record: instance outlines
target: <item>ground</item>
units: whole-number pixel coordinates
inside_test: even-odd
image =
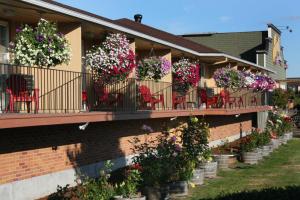
[[[300,139],[293,139],[286,145],[281,146],[278,150],[274,151],[270,156],[256,166],[251,166],[239,165],[238,168],[226,171],[222,171],[218,173],[218,178],[206,181],[204,185],[202,186],[191,189],[190,196],[185,200],[203,200],[214,199],[218,200],[237,199],[253,199],[257,200],[262,199],[266,200],[271,199],[273,200],[278,199],[300,199]]]

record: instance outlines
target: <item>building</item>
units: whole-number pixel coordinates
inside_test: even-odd
[[[185,38],[195,42],[199,43],[226,53],[233,56],[246,60],[250,62],[255,63],[268,69],[275,71],[272,75],[276,80],[282,80],[286,78],[287,62],[284,57],[284,49],[281,43],[281,31],[276,27],[272,24],[268,24],[267,30],[261,31],[238,32],[218,33],[203,33],[187,34],[181,35]]]
[[[183,121],[190,115],[203,116],[211,125],[211,145],[219,145],[225,137],[231,142],[250,131],[252,126],[261,126],[264,122],[264,114],[271,109],[266,103],[263,93],[257,93],[250,90],[237,92],[232,95],[243,100],[243,104],[226,107],[200,108],[197,104],[198,90],[205,85],[205,89],[209,90],[212,97],[218,97],[222,88],[217,88],[212,77],[214,70],[229,65],[237,69],[244,68],[251,71],[259,71],[270,74],[275,71],[256,62],[254,63],[239,56],[230,55],[217,50],[128,19],[112,20],[49,0],[0,0],[0,9],[2,14],[0,20],[1,47],[0,84],[0,197],[7,200],[16,199],[35,199],[49,194],[56,191],[57,185],[75,185],[74,179],[80,174],[96,177],[105,160],[111,159],[115,164],[115,168],[122,167],[130,163],[133,155],[130,140],[137,136],[142,141],[162,133],[162,126],[167,125],[171,118],[178,116],[178,120]],[[92,74],[85,67],[82,60],[86,50],[99,43],[108,32],[119,33],[124,33],[130,41],[132,50],[139,56],[146,56],[154,49],[156,55],[165,57],[172,63],[183,56],[199,60],[201,67],[201,82],[198,87],[192,88],[185,96],[187,103],[186,107],[174,108],[172,77],[171,72],[159,81],[140,81],[136,79],[134,71],[126,81],[109,85],[105,88],[112,93],[122,94],[122,101],[121,105],[93,108],[99,104],[99,98],[95,92]],[[71,47],[72,55],[70,63],[53,68],[20,66],[16,66],[6,63],[10,56],[7,52],[8,42],[14,40],[16,33],[16,28],[22,24],[36,25],[40,18],[56,22],[60,32],[64,33]],[[12,77],[18,77],[27,82],[26,92],[31,93],[36,89],[40,92],[32,99],[24,101],[11,98],[7,93],[8,85],[7,81]],[[147,86],[152,94],[160,94],[164,96],[164,106],[158,105],[151,109],[141,109],[140,104],[140,95],[137,90],[142,85]],[[141,128],[145,123],[153,128],[153,133],[146,133]],[[85,124],[84,131],[80,130],[78,126],[88,122],[91,124]],[[87,110],[85,104],[90,105],[93,109]],[[262,113],[261,118],[257,118],[257,113]],[[256,99],[255,104],[251,99]]]

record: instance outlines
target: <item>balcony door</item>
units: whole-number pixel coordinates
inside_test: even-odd
[[[8,59],[7,49],[8,47],[9,42],[9,38],[8,23],[3,21],[0,21],[0,63],[6,63]]]

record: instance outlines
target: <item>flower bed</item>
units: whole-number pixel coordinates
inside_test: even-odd
[[[38,22],[37,28],[33,28],[27,25],[22,26],[16,30],[16,37],[15,42],[11,42],[9,47],[9,51],[12,55],[12,64],[28,66],[51,67],[58,65],[63,63],[68,64],[70,59],[70,48],[67,40],[62,33],[57,33],[57,24],[49,22],[43,19]]]
[[[101,79],[101,82],[109,83],[117,81],[121,81],[126,79],[135,67],[135,56],[133,52],[130,48],[129,42],[124,34],[118,34],[109,34],[106,38],[104,42],[99,46],[95,46],[90,50],[86,52],[85,62],[87,66],[91,68],[95,72],[97,81]]]

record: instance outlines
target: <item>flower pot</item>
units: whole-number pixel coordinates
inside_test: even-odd
[[[204,162],[206,163],[201,163],[199,167],[204,170],[204,177],[207,178],[215,178],[217,176],[217,172],[218,164],[217,162]]]
[[[268,145],[264,145],[266,146],[262,146],[262,156],[264,157],[268,156],[271,152],[271,148],[270,150],[271,147]]]
[[[278,148],[280,144],[279,139],[271,139],[271,143],[272,145],[274,150]]]
[[[192,176],[191,182],[195,184],[196,185],[202,185],[204,182],[204,178],[205,174],[204,169],[198,168],[199,169],[195,169],[193,173],[193,178]]]
[[[257,149],[253,149],[255,150],[253,151],[257,153],[257,157],[258,161],[263,159],[263,150],[260,148],[255,148]]]
[[[258,162],[258,158],[259,154],[258,152],[243,152],[242,155],[243,162],[247,164],[252,164],[250,165],[255,164],[259,163]]]
[[[180,197],[188,195],[188,182],[186,181],[175,181],[177,182],[173,182],[169,184],[169,188],[170,196],[173,197]]]
[[[287,138],[284,137],[284,135],[279,137],[280,144],[287,144]]]
[[[146,197],[147,200],[168,200],[169,198],[169,188],[168,186],[160,187],[150,187],[148,186],[143,189],[143,193]]]
[[[215,160],[216,160],[218,164],[218,168],[221,169],[228,169],[229,167],[229,163],[230,157],[233,155],[223,154],[218,154],[220,155],[215,155]]]
[[[146,197],[145,196],[137,197],[126,198],[121,196],[114,196],[113,199],[116,200],[146,200]]]

